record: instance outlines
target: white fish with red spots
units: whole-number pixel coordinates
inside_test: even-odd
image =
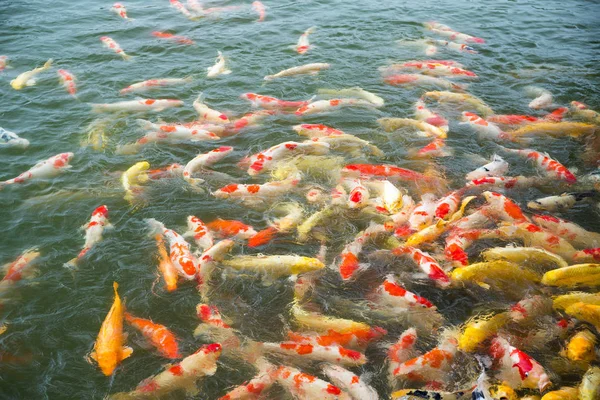
[[[339,98],[341,99],[320,100],[312,102],[309,104],[296,110],[295,115],[301,116],[331,111],[339,109],[343,107],[354,106],[371,107],[375,106],[370,102],[362,99],[346,98]]]
[[[431,39],[427,41],[427,42],[436,46],[448,48],[457,51],[472,54],[476,54],[479,52],[472,47],[465,44],[442,40]]]
[[[331,136],[343,135],[346,134],[342,131],[322,124],[300,124],[292,127],[299,135],[306,136],[310,138],[317,138]]]
[[[160,234],[166,237],[169,244],[171,261],[180,276],[187,280],[191,280],[195,278],[200,269],[198,261],[190,250],[189,245],[181,235],[174,231],[166,228],[163,224],[155,219],[151,218],[145,220],[152,232],[152,234]]]
[[[202,249],[207,249],[213,246],[214,242],[214,238],[208,228],[201,219],[192,215],[187,218],[188,231],[182,236],[187,237],[192,236],[198,247]]]
[[[310,49],[314,47],[310,45],[309,40],[309,35],[315,31],[316,27],[314,26],[309,28],[301,35],[295,48],[298,53],[301,54],[305,54]]]
[[[110,37],[106,36],[101,36],[100,40],[106,48],[112,50],[117,54],[121,56],[125,61],[129,61],[131,60],[131,56],[127,55],[121,47],[115,40]]]
[[[221,160],[233,151],[233,147],[227,146],[222,146],[207,153],[202,153],[187,163],[183,171],[183,177],[191,186],[196,186],[204,182],[204,179],[198,178],[193,178],[193,175],[198,171],[211,166]]]
[[[198,256],[199,263],[198,264],[198,272],[197,276],[198,288],[201,298],[205,300],[207,299],[210,286],[209,286],[212,274],[218,263],[223,261],[224,257],[231,251],[235,244],[233,240],[229,239],[225,239],[218,242],[204,251],[203,253]]]
[[[461,124],[467,124],[476,131],[481,139],[502,140],[509,140],[511,139],[510,135],[501,130],[496,124],[487,121],[474,113],[468,112],[462,112],[462,120]]]
[[[355,400],[378,400],[379,398],[377,392],[359,377],[350,371],[343,368],[338,365],[332,364],[327,364],[321,368],[323,372],[326,376],[328,376],[332,383],[349,393]]]
[[[193,107],[199,115],[201,121],[209,122],[217,124],[229,124],[230,122],[229,118],[225,114],[211,108],[206,105],[202,100],[202,94],[201,92],[193,103]]]
[[[330,144],[312,141],[300,142],[296,142],[290,141],[281,143],[257,154],[253,155],[250,159],[250,165],[248,168],[247,173],[251,176],[255,176],[261,173],[272,169],[275,164],[285,158],[303,154],[323,155],[328,153],[330,148]]]
[[[252,7],[257,14],[258,12],[259,17],[258,22],[262,22],[265,20],[266,16],[266,8],[264,4],[259,1],[255,1],[252,3]]]
[[[435,21],[431,21],[424,23],[425,28],[441,36],[448,37],[449,39],[467,43],[474,43],[481,44],[486,43],[484,39],[476,37],[456,31],[446,25],[439,23]]]
[[[385,281],[377,287],[373,293],[369,295],[368,299],[380,307],[388,307],[404,309],[409,309],[411,308],[437,310],[436,306],[426,299],[418,295],[407,290],[397,283],[393,275],[386,275]]]
[[[325,346],[314,343],[288,341],[290,342],[272,343],[260,343],[258,347],[266,352],[287,355],[287,356],[300,357],[301,359],[333,363],[350,367],[354,367],[366,364],[367,360],[364,354],[354,350],[347,349],[338,345]]]
[[[152,79],[136,83],[126,87],[120,91],[121,95],[132,93],[140,93],[158,89],[165,87],[184,85],[193,81],[193,77],[188,77],[184,78],[166,78]]]
[[[404,85],[408,87],[422,87],[424,86],[452,90],[463,91],[467,89],[468,85],[462,84],[457,84],[446,79],[437,77],[420,74],[387,74],[383,79],[385,83],[394,86]]]
[[[316,377],[289,366],[280,366],[274,375],[275,375],[278,383],[289,391],[296,400],[310,400],[314,399],[325,400],[351,400],[352,398],[349,394],[343,391],[338,387]]]
[[[274,97],[256,94],[257,93],[243,93],[240,97],[247,100],[251,102],[254,107],[258,107],[270,110],[277,110],[296,109],[307,105],[310,101],[289,101],[278,99]]]
[[[290,68],[279,72],[273,75],[268,75],[264,77],[264,80],[272,80],[278,78],[298,75],[305,74],[316,75],[321,71],[330,68],[331,65],[327,63],[312,63]]]
[[[231,184],[216,190],[213,194],[216,198],[223,199],[239,199],[243,201],[254,202],[261,202],[278,197],[290,192],[300,181],[300,176],[295,176],[279,181],[272,181],[261,184]]]
[[[227,75],[233,72],[226,67],[226,60],[221,51],[218,51],[218,55],[213,66],[207,68],[207,78],[213,78],[220,75]]]
[[[187,18],[191,20],[193,20],[198,17],[197,16],[189,11],[180,1],[176,0],[170,0],[170,5]]]
[[[440,115],[435,113],[427,108],[423,100],[419,99],[415,104],[415,119],[419,120],[438,127],[447,133],[449,129],[448,122],[445,118]]]
[[[376,107],[382,107],[385,103],[384,99],[379,96],[375,94],[365,90],[357,86],[358,87],[354,87],[342,89],[318,89],[317,92],[318,94],[338,97],[346,97],[362,99],[370,102]]]
[[[0,183],[0,190],[4,188],[5,186],[13,184],[19,184],[34,179],[42,179],[51,178],[56,176],[73,167],[69,163],[74,154],[70,152],[66,153],[62,153],[51,157],[46,160],[39,162],[30,169],[22,173],[18,176]]]
[[[133,21],[133,19],[128,17],[126,7],[122,4],[117,2],[110,8],[110,12],[111,11],[123,19],[129,21]]]
[[[577,178],[572,172],[559,162],[553,159],[546,153],[541,153],[531,149],[509,149],[503,147],[503,150],[509,153],[516,154],[524,158],[535,161],[538,168],[548,176],[555,179],[565,181],[570,184],[573,184],[577,182]]]
[[[77,257],[71,260],[65,264],[65,267],[72,268],[76,268],[81,259],[92,249],[92,247],[103,240],[103,234],[106,229],[110,229],[113,227],[108,220],[108,209],[105,205],[101,205],[94,210],[91,216],[90,222],[84,226],[85,230],[85,243],[82,250],[80,252]]]
[[[60,80],[65,88],[69,94],[75,97],[77,89],[75,83],[76,79],[74,75],[70,72],[64,69],[59,69],[57,72],[58,75]]]
[[[92,111],[96,113],[113,112],[160,112],[166,109],[176,107],[180,107],[184,105],[184,102],[180,100],[170,99],[140,99],[138,100],[124,101],[112,103],[98,104],[90,104]]]

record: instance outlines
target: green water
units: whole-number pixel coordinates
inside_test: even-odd
[[[248,177],[234,165],[241,158],[286,140],[300,140],[290,127],[299,121],[293,114],[269,118],[260,127],[215,143],[148,146],[137,156],[115,155],[115,145],[131,142],[143,135],[134,122],[139,116],[120,116],[104,153],[81,147],[87,125],[98,116],[91,114],[88,104],[120,101],[119,90],[128,85],[151,78],[194,76],[190,85],[161,90],[156,97],[183,99],[185,107],[157,114],[166,121],[192,121],[196,115],[191,102],[203,91],[207,105],[231,115],[241,115],[251,110],[239,94],[252,91],[290,100],[311,98],[318,88],[362,87],[383,97],[387,103],[379,110],[352,109],[302,119],[308,123],[325,123],[373,142],[387,154],[383,160],[367,159],[424,170],[425,163],[405,161],[407,148],[423,144],[380,132],[374,120],[383,116],[411,117],[413,104],[423,90],[384,86],[377,68],[390,62],[424,58],[421,49],[396,45],[395,40],[419,40],[427,34],[420,23],[434,19],[487,41],[475,56],[442,49],[436,58],[455,59],[480,76],[469,91],[485,100],[498,114],[530,113],[524,87],[534,85],[551,90],[558,105],[577,100],[599,110],[600,5],[594,1],[324,1],[268,1],[267,20],[258,24],[248,2],[243,10],[194,22],[186,19],[164,0],[124,1],[133,22],[125,22],[109,11],[111,1],[26,1],[0,0],[0,54],[9,56],[12,68],[0,73],[0,125],[32,142],[27,150],[0,150],[0,180],[12,178],[38,162],[62,151],[75,152],[71,170],[51,181],[15,185],[0,192],[0,263],[10,262],[24,250],[36,246],[42,254],[38,277],[14,287],[15,300],[2,309],[0,320],[8,325],[8,331],[0,337],[0,352],[32,357],[29,363],[0,363],[0,399],[70,399],[101,398],[110,393],[132,390],[141,380],[160,371],[166,361],[142,346],[138,334],[131,332],[129,342],[135,354],[121,364],[113,382],[85,360],[112,301],[112,282],[117,280],[130,312],[166,325],[181,339],[182,353],[189,354],[203,344],[191,335],[198,322],[194,311],[199,299],[194,286],[183,284],[175,293],[165,293],[158,285],[153,295],[151,288],[156,276],[155,246],[142,219],[152,217],[183,233],[187,216],[193,214],[208,222],[216,217],[240,219],[260,230],[266,226],[266,213],[193,192],[178,178],[151,185],[148,206],[137,211],[124,200],[118,174],[140,160],[148,160],[154,169],[175,162],[184,164],[198,154],[222,144],[234,146],[235,152],[216,168],[247,181]],[[282,279],[267,287],[258,279],[229,273],[219,280],[214,302],[242,333],[260,341],[279,341],[289,320],[287,311],[292,297],[292,283]],[[496,149],[493,144],[478,142],[471,130],[452,122],[448,142],[457,156],[440,161],[457,188],[465,173],[479,166],[466,156],[471,153],[488,158]],[[84,239],[79,227],[88,221],[91,211],[100,204],[107,204],[114,229],[92,250],[75,275],[61,266],[80,251]],[[227,388],[250,378],[253,370],[236,360],[223,359],[216,375],[201,382],[199,399],[214,399],[226,393]],[[430,298],[452,323],[463,321],[473,304],[482,309],[490,306],[481,299],[458,292],[447,295],[427,285],[412,285]],[[583,146],[577,141],[540,138],[533,145],[583,173],[591,171],[577,157]],[[343,288],[334,271],[329,271],[319,300],[327,308],[327,290],[356,299],[376,285],[380,277],[366,278]],[[307,76],[262,83],[265,75],[308,62],[329,62],[333,67],[316,77]],[[331,227],[328,264],[365,221],[339,221]],[[314,255],[320,246],[315,242],[299,246],[290,234],[259,250],[264,253]],[[36,86],[15,92],[8,83],[20,73],[41,65],[49,58],[56,60],[54,69],[41,75]],[[586,205],[563,214],[592,230],[600,230],[598,213]],[[366,353],[375,360],[361,370],[374,372],[373,384],[386,396],[382,365],[384,351],[375,348]],[[206,68],[212,65],[218,49],[227,56],[232,74],[211,80],[205,78]],[[72,99],[58,82],[56,68],[68,69],[78,78],[78,100]],[[317,47],[301,57],[291,47],[307,27],[318,26],[310,39]],[[101,45],[99,36],[112,36],[135,61],[127,63]],[[193,38],[195,46],[178,45],[150,36],[155,29]],[[521,203],[541,195],[536,188],[510,194]],[[532,168],[524,164],[511,167],[511,174],[532,173]],[[392,325],[390,342],[405,327]],[[256,252],[238,245],[233,254]],[[211,6],[240,4],[235,2],[215,3]],[[345,316],[340,308],[329,311]]]

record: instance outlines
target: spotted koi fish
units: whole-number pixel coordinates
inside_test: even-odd
[[[90,104],[93,112],[99,113],[106,112],[147,112],[151,111],[155,112],[159,112],[172,107],[180,107],[184,105],[183,101],[172,99],[141,99],[139,100],[125,101],[112,103],[100,104]]]
[[[290,157],[300,154],[307,154],[320,155],[328,153],[330,148],[329,144],[325,143],[311,141],[301,142],[296,142],[290,141],[281,143],[270,148],[255,155],[250,158],[250,165],[247,171],[249,175],[254,176],[271,169],[275,163],[282,160],[283,158]]]
[[[214,240],[211,233],[206,225],[197,217],[192,215],[187,217],[188,231],[184,236],[193,235],[194,240],[198,246],[203,249],[207,249],[213,246]]]
[[[181,358],[179,351],[179,347],[175,335],[164,326],[160,324],[155,323],[150,320],[136,317],[125,311],[124,316],[125,320],[132,326],[139,330],[145,337],[159,352],[162,356],[170,359]]]
[[[281,100],[274,97],[267,96],[254,93],[245,93],[241,95],[241,98],[246,99],[251,102],[254,107],[258,107],[271,110],[288,110],[292,109],[295,110],[305,106],[310,102],[306,101],[291,101]]]
[[[594,248],[600,246],[600,234],[595,232],[591,232],[572,222],[549,215],[534,215],[532,218],[533,222],[552,233],[568,241],[577,247],[586,248]]]
[[[4,276],[0,281],[0,290],[4,290],[9,286],[32,274],[36,259],[41,255],[41,253],[32,249],[24,252],[11,263],[1,267],[6,271]]]
[[[352,106],[356,106],[373,107],[373,104],[367,100],[350,98],[338,98],[340,99],[321,100],[315,101],[308,104],[298,109],[295,113],[297,116],[301,116],[319,113],[327,112],[339,109],[343,107]]]
[[[204,179],[198,178],[194,178],[193,175],[199,170],[203,170],[221,160],[233,151],[233,147],[227,146],[222,146],[209,152],[200,154],[187,163],[183,170],[183,177],[191,186],[196,186],[204,182]]]
[[[315,138],[331,136],[337,136],[346,134],[342,131],[322,124],[301,124],[293,126],[293,128],[299,135],[306,136],[310,138]]]
[[[206,299],[210,288],[209,285],[210,280],[217,263],[222,261],[226,254],[228,254],[234,246],[235,242],[229,239],[225,239],[218,242],[203,252],[198,258],[198,272],[197,276],[198,288],[202,299]]]
[[[310,375],[292,367],[286,366],[280,366],[274,375],[276,376],[277,382],[289,391],[295,397],[301,399],[344,400],[350,400],[351,396],[337,387],[312,375]]]
[[[430,62],[412,61],[401,64],[395,64],[389,67],[388,70],[409,69],[417,70],[425,75],[438,76],[447,76],[460,77],[477,78],[477,75],[473,72],[454,65],[450,66],[442,63]]]
[[[505,175],[509,168],[509,164],[501,157],[495,154],[493,154],[491,162],[490,162],[480,167],[469,173],[465,177],[467,181],[472,181],[488,177],[501,177]]]
[[[304,359],[317,361],[321,361],[334,363],[352,367],[362,365],[367,362],[365,355],[357,351],[351,350],[338,345],[322,346],[317,344],[289,341],[291,342],[273,343],[261,343],[260,348],[269,353],[275,353],[293,356],[299,356]]]
[[[300,54],[305,54],[312,47],[309,42],[309,35],[315,31],[317,27],[312,27],[308,28],[300,37],[298,41],[297,45],[295,49]]]
[[[399,365],[393,372],[394,377],[403,377],[409,380],[414,381],[436,382],[440,383],[444,381],[457,351],[457,342],[455,338],[444,340],[440,345],[422,355],[404,362]]]
[[[429,278],[442,288],[448,287],[451,284],[450,279],[444,270],[439,265],[436,260],[427,253],[410,246],[400,246],[391,251],[393,254],[398,256],[406,254],[410,255],[414,262],[418,264],[422,271],[427,274]]]
[[[104,231],[112,227],[108,220],[108,209],[105,205],[101,205],[92,212],[91,218],[89,223],[85,225],[85,243],[83,248],[80,252],[77,257],[69,261],[66,265],[67,267],[76,268],[81,259],[88,253],[91,248],[102,240]]]
[[[563,165],[557,161],[553,159],[547,154],[540,153],[531,149],[510,149],[504,148],[505,151],[511,153],[516,154],[522,157],[535,161],[539,169],[545,173],[550,177],[565,181],[570,184],[578,182],[576,176]]]
[[[222,238],[234,238],[244,240],[249,238],[253,236],[257,233],[252,226],[247,225],[239,221],[233,220],[225,220],[218,218],[206,224],[210,231]]]
[[[210,108],[205,104],[201,101],[202,93],[201,93],[194,102],[193,105],[194,108],[199,115],[201,121],[203,121],[220,124],[226,124],[230,123],[229,118],[224,114],[218,111],[214,110]]]
[[[415,104],[415,119],[419,120],[438,127],[443,130],[447,132],[449,128],[448,125],[448,121],[440,115],[433,112],[427,108],[423,100],[419,99]]]
[[[260,202],[281,196],[287,193],[295,187],[300,181],[299,175],[284,180],[267,182],[263,184],[230,184],[219,189],[212,193],[216,197],[220,199],[238,199],[251,202],[256,201]]]
[[[416,354],[415,346],[417,339],[417,330],[414,328],[407,328],[400,336],[397,341],[388,348],[387,355],[389,377],[394,378],[394,371],[403,363],[411,359],[415,358]]]
[[[77,91],[75,80],[76,80],[74,75],[68,71],[64,69],[58,69],[57,73],[63,85],[67,91],[71,96],[75,96]]]
[[[38,162],[38,163],[28,170],[22,173],[18,176],[0,183],[0,190],[2,190],[5,186],[13,184],[20,184],[33,179],[42,179],[51,178],[56,176],[72,167],[69,163],[74,154],[70,152],[66,153],[63,153],[53,156],[46,160]]]
[[[434,21],[431,21],[424,23],[425,28],[441,36],[447,37],[452,40],[456,40],[460,42],[481,44],[486,43],[484,39],[476,37],[459,32],[455,31],[448,26]]]
[[[262,120],[268,116],[277,114],[275,110],[260,110],[252,113],[249,113],[238,119],[226,125],[227,131],[230,135],[239,133],[242,130],[246,128],[258,125]]]
[[[189,245],[184,238],[174,231],[166,228],[162,223],[154,219],[147,219],[146,222],[155,233],[159,233],[165,236],[168,241],[170,248],[170,256],[172,263],[177,270],[178,274],[185,279],[189,280],[193,280],[199,271],[198,259],[193,255],[190,250]]]
[[[364,231],[359,233],[354,240],[346,245],[340,255],[339,269],[340,275],[343,280],[349,280],[355,277],[359,272],[368,268],[368,264],[361,264],[358,258],[362,250],[362,247],[371,239],[375,236],[385,231],[385,226],[381,225],[373,224]]]
[[[189,11],[180,1],[176,0],[170,0],[170,5],[179,12],[187,18],[191,20],[193,20],[196,16]]]
[[[192,82],[193,78],[189,77],[185,78],[170,78],[152,79],[132,84],[126,87],[120,91],[121,95],[132,93],[140,93],[165,87],[172,86],[180,85]]]
[[[377,392],[359,377],[350,371],[343,368],[338,365],[328,364],[322,368],[324,374],[329,377],[332,383],[341,388],[350,394],[352,398],[364,400],[378,400],[378,396]]]
[[[116,54],[120,55],[125,61],[127,61],[131,60],[131,56],[127,55],[123,50],[119,44],[113,39],[107,36],[101,36],[100,40],[106,48],[113,50]]]
[[[256,362],[260,372],[252,379],[233,389],[218,400],[256,400],[260,398],[262,393],[269,388],[275,383],[275,373],[278,368],[261,358]]]
[[[390,307],[404,309],[408,309],[413,307],[420,308],[424,308],[433,310],[437,309],[435,305],[425,298],[418,295],[407,290],[397,283],[393,275],[388,275],[383,283],[369,296],[369,300],[381,307]]]
[[[110,11],[111,11],[123,19],[131,21],[132,19],[127,16],[127,11],[126,7],[122,4],[117,2],[111,7]]]

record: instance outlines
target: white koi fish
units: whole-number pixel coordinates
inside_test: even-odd
[[[262,22],[265,20],[266,16],[266,8],[262,2],[258,1],[254,1],[252,4],[252,8],[258,13],[259,17],[258,22]]]
[[[123,59],[127,61],[131,60],[131,56],[127,55],[116,41],[111,38],[107,36],[101,36],[100,40],[106,48],[113,50],[115,53],[120,55]]]
[[[9,61],[8,56],[6,56],[2,55],[1,57],[0,55],[0,72],[2,72],[7,68],[11,68],[11,67],[7,65]]]
[[[553,103],[553,98],[552,94],[548,91],[542,88],[536,87],[529,87],[525,89],[527,93],[537,96],[529,103],[528,107],[534,109],[543,109],[551,107]]]
[[[211,166],[229,154],[233,151],[233,147],[227,146],[222,146],[207,153],[200,154],[187,163],[183,171],[183,177],[191,186],[196,186],[204,182],[204,180],[200,178],[193,178],[192,176],[197,170],[201,170]]]
[[[108,112],[150,112],[148,111],[159,112],[172,107],[180,107],[184,105],[183,101],[172,99],[141,99],[139,100],[123,101],[114,103],[96,104],[90,104],[93,112],[99,113]]]
[[[596,196],[596,192],[592,191],[590,192],[585,192],[563,193],[560,195],[555,195],[537,199],[530,201],[527,205],[528,208],[538,211],[562,211],[567,210],[574,206],[578,202],[588,198]]]
[[[17,90],[21,90],[26,86],[32,86],[36,84],[35,76],[42,72],[48,70],[51,66],[54,60],[50,59],[42,66],[34,69],[20,74],[13,80],[10,83],[13,89]]]
[[[276,110],[297,109],[306,105],[309,104],[309,101],[291,101],[281,100],[273,97],[261,95],[254,93],[245,93],[241,95],[241,98],[246,99],[250,101],[254,107],[259,107],[270,110]]]
[[[262,184],[231,184],[221,188],[212,193],[214,196],[220,199],[238,199],[244,201],[255,202],[261,202],[281,196],[291,191],[301,181],[299,176],[277,181],[273,181]]]
[[[432,304],[429,300],[407,290],[397,283],[393,275],[388,275],[383,283],[369,296],[369,300],[381,307],[388,307],[404,309],[414,308],[437,310],[436,306]]]
[[[495,154],[492,157],[492,161],[480,167],[469,173],[465,177],[467,181],[471,181],[482,178],[487,177],[499,177],[505,175],[509,168],[509,164],[501,157]]]
[[[292,393],[293,397],[299,400],[319,399],[322,400],[351,400],[352,398],[348,393],[344,392],[339,388],[315,376],[303,372],[297,369],[287,366],[280,366],[275,375],[278,383]]]
[[[19,137],[16,133],[12,132],[0,127],[0,148],[7,147],[26,148],[29,146],[30,142],[26,139]]]
[[[197,16],[191,13],[180,1],[176,0],[170,0],[170,5],[187,18],[191,20],[194,20]]]
[[[290,68],[279,72],[277,74],[264,76],[264,80],[269,81],[278,78],[298,75],[305,74],[316,75],[322,70],[330,68],[330,64],[326,63],[312,63]]]
[[[423,101],[424,100],[419,99],[415,104],[415,119],[419,120],[438,127],[444,131],[448,132],[449,129],[447,120],[438,114],[435,113],[428,109]]]
[[[214,123],[219,124],[229,124],[230,122],[229,118],[224,114],[216,110],[210,108],[201,101],[202,93],[200,93],[197,98],[193,103],[193,107],[199,115],[201,121]]]
[[[228,254],[236,243],[230,239],[225,239],[218,242],[204,251],[199,257],[199,268],[197,276],[198,288],[202,299],[206,299],[209,289],[210,289],[209,284],[212,274],[218,263],[222,262],[226,254]]]
[[[306,360],[310,360],[333,363],[351,367],[359,366],[365,364],[367,360],[364,354],[354,350],[347,349],[338,345],[332,345],[326,346],[315,343],[289,341],[278,343],[259,343],[259,348],[267,352],[299,357]]]
[[[309,42],[309,35],[315,31],[316,27],[315,28],[314,26],[309,28],[301,35],[295,48],[298,53],[300,54],[304,54],[312,47]]]
[[[91,216],[90,222],[84,226],[85,230],[85,243],[83,248],[77,256],[77,257],[66,263],[65,266],[71,268],[76,268],[81,259],[88,253],[91,248],[102,240],[104,231],[113,227],[108,220],[108,209],[105,205],[101,205],[94,210]]]
[[[46,160],[39,162],[30,169],[22,173],[16,177],[0,183],[0,190],[8,185],[13,184],[23,183],[32,179],[42,179],[54,177],[68,169],[71,168],[70,161],[75,154],[68,152],[67,153],[63,153],[53,156]]]
[[[187,77],[185,78],[172,78],[152,79],[132,84],[133,85],[128,86],[120,91],[121,95],[132,93],[141,93],[146,92],[152,90],[159,89],[163,87],[183,85],[193,81],[193,77]]]
[[[462,112],[462,118],[463,120],[462,124],[467,124],[476,131],[481,139],[502,140],[511,140],[510,135],[504,132],[495,124],[487,121],[474,113],[468,112]]]
[[[344,135],[344,132],[340,130],[321,124],[300,124],[292,127],[293,131],[294,130],[300,135],[306,136],[310,138],[317,138],[331,136],[340,135]]]
[[[208,72],[207,73],[207,78],[213,78],[219,75],[229,75],[232,71],[226,68],[226,62],[225,58],[221,52],[222,51],[218,51],[218,55],[213,66],[207,68]]]
[[[454,90],[461,91],[465,90],[469,86],[462,84],[457,84],[446,79],[433,76],[418,74],[392,74],[384,77],[384,82],[393,86],[404,85],[412,87],[416,86],[420,87],[425,86],[430,86],[437,87],[448,90]]]

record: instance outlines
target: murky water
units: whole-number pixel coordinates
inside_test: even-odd
[[[600,5],[594,1],[334,1],[268,1],[267,20],[259,24],[248,3],[244,9],[195,22],[187,20],[163,0],[125,2],[133,22],[126,23],[110,12],[111,1],[0,1],[0,54],[9,55],[12,68],[0,73],[0,125],[31,141],[28,150],[0,150],[0,180],[14,177],[37,162],[62,151],[74,151],[73,168],[56,179],[7,188],[0,192],[0,263],[9,262],[27,248],[37,247],[42,254],[39,276],[15,287],[16,298],[2,309],[1,321],[8,324],[8,331],[0,337],[0,352],[25,358],[19,363],[0,363],[0,399],[68,399],[101,398],[110,393],[132,390],[139,381],[161,370],[166,361],[142,346],[138,334],[129,334],[134,355],[123,362],[112,382],[85,360],[112,301],[112,281],[119,281],[121,294],[130,312],[166,325],[181,339],[183,354],[190,354],[202,344],[191,335],[198,322],[194,310],[199,298],[193,285],[182,284],[177,292],[151,291],[156,275],[155,246],[142,219],[153,217],[182,232],[188,215],[195,214],[206,222],[218,217],[242,220],[262,230],[269,214],[191,190],[178,178],[151,185],[148,206],[135,210],[124,200],[118,173],[145,159],[155,168],[176,162],[183,164],[219,144],[233,145],[236,151],[215,169],[247,180],[235,164],[241,158],[286,140],[299,140],[290,127],[298,122],[294,115],[273,116],[258,128],[218,142],[145,147],[139,155],[115,155],[114,148],[142,136],[134,120],[140,115],[119,116],[105,153],[81,147],[86,127],[95,117],[87,104],[119,101],[118,91],[129,84],[152,78],[193,76],[195,81],[185,86],[161,90],[157,97],[183,99],[185,107],[157,114],[166,121],[192,121],[196,115],[191,104],[201,91],[210,107],[239,116],[251,110],[239,94],[253,91],[286,99],[309,99],[318,89],[358,86],[382,96],[387,103],[380,110],[350,109],[324,116],[310,116],[302,121],[327,124],[369,140],[385,152],[384,160],[368,159],[423,170],[425,163],[406,161],[407,148],[425,144],[381,132],[374,120],[383,116],[411,117],[413,104],[423,91],[384,86],[377,68],[390,62],[424,58],[422,49],[396,45],[395,40],[416,40],[426,36],[421,23],[434,18],[458,30],[487,39],[476,56],[443,50],[435,57],[455,59],[480,76],[469,91],[485,100],[498,114],[529,113],[524,88],[533,84],[550,90],[560,105],[577,99],[599,110]],[[214,302],[244,335],[263,341],[280,341],[288,319],[293,284],[283,278],[267,286],[254,277],[226,272],[218,281]],[[441,161],[450,180],[461,183],[465,173],[477,166],[470,154],[488,157],[497,150],[492,143],[481,143],[470,130],[452,121],[448,142],[456,156]],[[75,274],[61,266],[79,252],[83,242],[79,227],[88,221],[91,211],[100,204],[107,204],[114,230],[91,252]],[[341,316],[353,316],[331,298],[359,298],[379,281],[381,274],[368,275],[357,282],[343,287],[333,270],[316,294],[324,309]],[[444,292],[417,283],[411,287],[432,300],[451,323],[462,322],[472,308],[486,308],[490,305],[458,291]],[[43,64],[49,58],[55,58],[55,67],[68,69],[78,77],[78,99],[72,99],[58,83],[56,68],[40,76],[37,86],[14,92],[8,84],[17,74]],[[223,359],[215,376],[201,381],[199,398],[214,399],[224,394],[227,388],[250,378],[253,370],[236,360]],[[584,173],[590,170],[579,161],[580,142],[537,138],[534,146]],[[328,263],[357,231],[365,226],[365,220],[340,220],[330,230]],[[318,75],[263,82],[263,76],[307,62],[329,62],[333,68]],[[314,241],[300,246],[290,234],[259,250],[266,254],[316,254],[320,245]],[[585,205],[563,215],[591,230],[600,231],[598,213]],[[212,65],[218,49],[228,57],[232,74],[212,80],[205,79],[206,68]],[[375,348],[366,354],[376,360],[363,369],[376,372],[372,383],[386,396],[381,364],[384,352]],[[306,28],[314,25],[319,29],[309,38],[317,47],[301,57],[291,47]],[[128,63],[101,46],[99,36],[112,36],[135,61]],[[150,36],[155,29],[193,38],[195,46],[179,45]],[[511,194],[521,202],[540,196],[537,188]],[[533,168],[523,163],[510,172],[532,174]],[[390,333],[398,334],[406,326],[390,324]],[[257,252],[238,245],[234,254]],[[236,1],[211,5],[238,5]],[[390,270],[378,265],[377,272]]]

